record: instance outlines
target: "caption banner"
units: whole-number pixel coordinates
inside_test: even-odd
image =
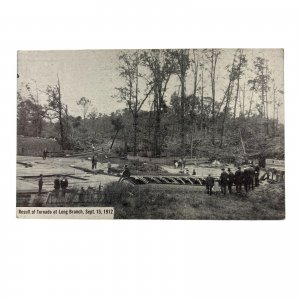
[[[16,207],[16,217],[24,219],[114,219],[114,208],[112,207],[53,207]]]

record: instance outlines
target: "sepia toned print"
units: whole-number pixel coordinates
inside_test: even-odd
[[[276,220],[285,219],[284,77],[284,54],[282,49],[142,49],[136,50],[18,51],[17,92],[17,214],[18,218],[57,217],[76,218],[75,211],[82,218],[91,218],[92,212],[100,212],[92,218],[143,219]],[[32,216],[27,211],[41,214]],[[110,212],[109,216],[103,216],[103,212]]]

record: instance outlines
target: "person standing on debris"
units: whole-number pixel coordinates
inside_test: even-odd
[[[228,168],[228,190],[230,195],[232,192],[232,186],[234,182],[234,174],[232,173],[230,168]]]
[[[220,178],[221,192],[224,194],[222,195],[226,195],[226,188],[228,180],[228,173],[226,172],[224,168],[220,169],[222,170],[222,172],[220,176]]]
[[[250,191],[251,181],[251,177],[250,170],[247,166],[246,169],[245,167],[243,172],[244,186],[245,190],[247,193],[249,189]]]
[[[81,189],[79,193],[79,202],[84,202],[85,196],[85,192],[84,187],[81,187]]]
[[[65,198],[66,190],[68,186],[68,181],[66,177],[64,176],[60,183],[62,190],[62,197]]]
[[[241,167],[238,167],[238,169],[235,173],[234,180],[235,180],[236,190],[237,193],[240,193],[242,188],[243,178],[243,174],[241,170]]]
[[[259,185],[259,175],[260,169],[258,165],[256,165],[255,168],[255,187],[258,187]]]
[[[192,175],[196,175],[196,171],[197,170],[193,169]]]
[[[112,162],[108,161],[107,166],[107,173],[110,174],[111,172],[111,163]]]
[[[94,157],[94,169],[98,168],[97,167],[97,165],[98,159],[96,154]]]
[[[40,195],[42,190],[43,184],[43,176],[41,173],[40,176],[38,183],[39,187],[39,190],[38,194]]]
[[[179,165],[177,160],[176,159],[174,163],[175,169],[177,169]]]
[[[129,169],[127,165],[125,165],[124,168],[124,170],[119,180],[119,182],[120,182],[127,178],[130,178],[131,175]]]
[[[178,162],[178,166],[182,169],[183,164],[183,160],[180,158]]]
[[[60,186],[60,177],[61,176],[57,175],[54,181],[54,189],[56,198],[60,197],[59,196]]]
[[[47,148],[46,147],[43,151],[43,159],[44,161],[47,157],[47,153],[48,154]]]
[[[214,186],[215,182],[214,183],[214,178],[209,174],[207,178],[206,179],[206,183],[207,193],[210,195],[212,195],[212,190]]]
[[[95,165],[95,157],[93,154],[92,159],[92,169],[94,169]]]

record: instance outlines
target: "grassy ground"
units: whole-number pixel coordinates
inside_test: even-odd
[[[104,204],[115,208],[115,218],[124,219],[195,219],[218,220],[262,220],[285,219],[285,211],[284,184],[270,184],[256,188],[254,191],[240,195],[235,194],[223,196],[224,195],[206,195],[204,187],[189,186],[149,185],[138,186],[132,187],[124,184],[112,183],[105,188],[104,195]]]

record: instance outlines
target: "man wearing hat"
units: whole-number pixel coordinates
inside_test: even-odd
[[[43,184],[43,176],[41,173],[40,176],[38,183],[39,187],[39,190],[38,194],[40,195],[42,190]]]
[[[129,178],[131,175],[127,164],[126,166],[125,164],[124,169],[124,170],[122,174],[120,180],[119,178],[119,182],[123,181],[125,178]]]
[[[210,195],[212,195],[212,189],[214,185],[214,179],[211,175],[210,173],[206,179],[206,183],[207,193]]]
[[[62,191],[62,197],[65,198],[66,191],[68,186],[68,181],[66,177],[64,175],[63,178],[60,183]]]
[[[60,175],[57,175],[54,181],[54,188],[55,196],[58,200],[60,188],[61,187],[60,182]]]
[[[226,194],[226,188],[228,181],[228,173],[226,172],[224,168],[220,169],[222,170],[222,172],[220,176],[220,179],[221,191],[225,196]]]
[[[238,167],[238,169],[235,173],[235,178],[236,192],[239,193],[241,192],[243,180],[243,174],[241,170],[241,167]]]
[[[230,195],[232,192],[232,186],[234,182],[234,174],[232,173],[230,168],[228,168],[228,190]]]

